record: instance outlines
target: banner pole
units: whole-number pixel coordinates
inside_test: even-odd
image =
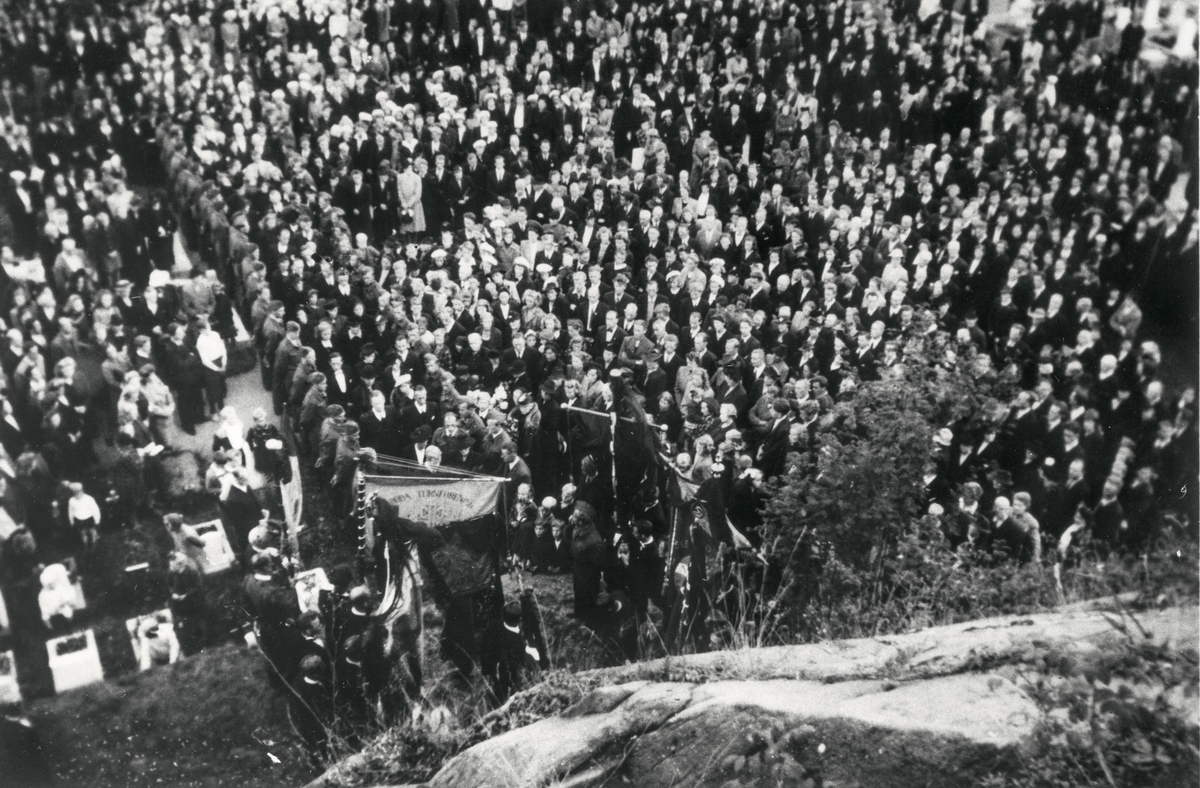
[[[678,524],[678,508],[673,502],[671,505],[671,515],[670,536],[666,558],[667,564],[664,573],[663,585],[661,591],[664,596],[666,594],[672,581],[674,566],[674,557]]]

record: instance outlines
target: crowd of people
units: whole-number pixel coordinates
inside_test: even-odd
[[[731,521],[754,544],[769,489],[835,426],[828,416],[864,384],[898,377],[933,346],[944,347],[1005,398],[1003,407],[939,429],[924,489],[954,549],[1006,544],[1014,559],[1040,563],[1074,539],[1112,550],[1147,550],[1168,511],[1195,524],[1196,389],[1167,386],[1162,348],[1141,326],[1195,329],[1195,63],[1152,69],[1140,60],[1140,22],[1099,2],[1038,2],[1028,34],[1003,36],[986,23],[986,4],[707,2],[662,3],[285,0],[161,0],[121,9],[35,3],[0,19],[0,166],[8,232],[2,256],[4,507],[13,522],[2,552],[7,587],[33,588],[45,555],[87,549],[103,520],[129,521],[158,482],[156,464],[173,418],[188,432],[210,417],[221,422],[211,476],[235,550],[248,566],[247,593],[265,653],[302,654],[278,644],[300,632],[313,647],[282,671],[313,698],[337,684],[335,665],[360,662],[363,643],[341,633],[329,610],[366,610],[370,591],[343,578],[324,617],[298,615],[277,530],[262,522],[292,450],[341,513],[354,506],[354,472],[377,456],[507,479],[512,566],[573,575],[576,611],[635,659],[628,635],[653,602],[675,626],[674,648],[706,646],[684,635],[696,581],[697,567],[668,562],[666,523],[615,501],[611,419],[623,393],[636,394],[674,474],[721,489]],[[224,399],[240,325],[254,338],[265,404],[247,429]],[[89,482],[105,439],[113,445],[102,506],[69,503],[71,482]],[[174,278],[176,229],[201,261],[184,281]],[[180,567],[188,565],[188,537],[175,522]],[[185,600],[196,578],[181,567],[177,591]],[[513,665],[488,659],[493,680]]]

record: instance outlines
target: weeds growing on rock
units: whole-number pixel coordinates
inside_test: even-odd
[[[1200,784],[1200,728],[1197,724],[1198,682],[1198,653],[1147,640],[1133,627],[1124,630],[1129,637],[1120,649],[1100,654],[1085,663],[1069,655],[1050,653],[1039,658],[1033,672],[1026,676],[1026,689],[1045,713],[1035,732],[1034,743],[1016,772],[990,775],[983,783],[984,788],[1170,788]]]

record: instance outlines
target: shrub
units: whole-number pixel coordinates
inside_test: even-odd
[[[990,775],[983,783],[984,788],[1081,788],[1093,786],[1192,786],[1200,782],[1200,728],[1196,726],[1197,658],[1195,651],[1183,652],[1167,645],[1142,642],[1131,636],[1122,648],[1099,655],[1093,663],[1079,664],[1070,657],[1048,654],[1040,661],[1043,669],[1027,679],[1028,690],[1045,714],[1035,733],[1035,743],[1016,771]]]
[[[1145,558],[1116,555],[1104,558],[1085,548],[1063,574],[1063,596],[1058,595],[1052,572],[997,556],[973,555],[951,550],[935,517],[924,514],[926,495],[923,475],[934,458],[933,433],[948,425],[963,429],[979,414],[995,411],[1000,383],[973,378],[965,360],[952,360],[936,346],[928,357],[942,359],[936,364],[907,366],[893,379],[863,384],[853,399],[838,403],[825,418],[809,452],[791,455],[788,472],[778,480],[766,510],[763,530],[766,570],[744,560],[735,570],[735,583],[759,589],[769,611],[750,621],[754,636],[741,638],[750,645],[881,635],[976,618],[1054,608],[1058,603],[1135,590],[1149,598],[1196,599],[1196,554],[1185,533],[1167,533]]]

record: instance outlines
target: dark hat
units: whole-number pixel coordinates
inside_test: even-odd
[[[377,373],[374,364],[364,363],[359,365],[359,376],[366,379],[371,379],[375,378]]]
[[[523,360],[517,358],[510,366],[510,371],[514,377],[519,377],[523,375],[527,372],[527,366]]]
[[[365,357],[376,354],[376,349],[373,343],[363,343],[363,345],[361,348],[361,356]]]
[[[432,435],[432,431],[428,425],[420,425],[410,433],[410,439],[415,443],[428,442]]]
[[[319,679],[323,677],[326,671],[326,666],[324,660],[319,656],[314,654],[310,654],[302,659],[300,663],[300,671],[305,678],[315,679]]]
[[[598,519],[595,509],[589,503],[582,501],[575,501],[575,512],[586,518],[595,525]]]

